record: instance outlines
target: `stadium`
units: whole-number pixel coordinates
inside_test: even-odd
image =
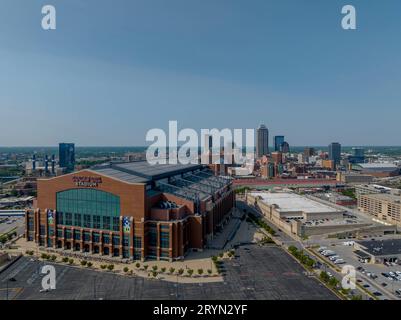
[[[25,236],[28,241],[33,241],[41,247],[73,251],[102,256],[117,257],[134,260],[154,259],[171,261],[181,259],[192,250],[202,250],[227,220],[234,205],[235,197],[231,179],[213,174],[205,165],[151,165],[145,161],[123,163],[111,163],[48,179],[38,179],[38,193],[35,209],[26,212],[26,227]]]

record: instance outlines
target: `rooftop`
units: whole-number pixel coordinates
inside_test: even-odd
[[[157,180],[202,168],[202,165],[195,165],[191,164],[187,165],[179,164],[160,164],[152,165],[145,161],[135,161],[137,162],[115,163],[111,163],[93,167],[92,169],[102,174],[128,182],[133,183],[144,183]]]
[[[401,254],[401,239],[388,239],[390,240],[370,241],[364,241],[358,242],[361,246],[365,248],[365,251],[375,256],[399,255]]]
[[[392,194],[382,193],[379,193],[375,194],[368,194],[363,196],[369,196],[367,197],[372,198],[386,201],[391,202],[395,202],[399,204],[401,203],[401,196],[394,195]]]
[[[329,206],[325,205],[321,203],[293,193],[271,193],[265,192],[263,193],[250,193],[254,196],[258,196],[262,197],[264,203],[271,205],[277,205],[281,211],[290,212],[299,212],[299,211],[308,213],[327,212],[340,212],[340,211]]]
[[[363,163],[356,165],[360,167],[363,169],[392,169],[396,170],[398,168],[395,164],[391,163]]]

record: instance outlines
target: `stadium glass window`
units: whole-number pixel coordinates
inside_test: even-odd
[[[74,234],[74,239],[77,240],[81,240],[81,235],[80,231],[75,231]]]
[[[93,228],[96,229],[100,229],[101,227],[101,222],[100,224],[101,218],[101,217],[97,215],[94,215],[93,218]]]
[[[110,227],[111,220],[110,217],[104,216],[102,217],[103,221],[103,226],[101,227],[105,230],[111,230]]]
[[[169,251],[164,251],[162,250],[160,254],[160,258],[163,260],[168,260],[169,258]]]
[[[94,233],[93,236],[93,242],[97,242],[96,243],[100,242],[100,235],[98,233]]]
[[[57,224],[63,225],[64,224],[63,219],[64,221],[63,217],[63,213],[61,212],[57,212],[56,214]]]
[[[105,234],[104,236],[103,234],[103,243],[105,244],[109,244],[110,242],[110,236]]]
[[[54,236],[54,228],[53,227],[49,227],[48,230],[48,232],[50,237]]]
[[[120,218],[118,217],[113,217],[113,231],[119,231],[120,229]]]
[[[169,232],[167,232],[161,231],[160,236],[160,244],[161,248],[169,248]]]
[[[157,250],[153,248],[149,248],[148,251],[148,257],[152,258],[156,258],[157,256]]]
[[[120,237],[118,236],[113,236],[113,245],[120,245]]]
[[[91,228],[91,216],[92,215],[86,214],[84,216],[84,227],[87,228]]]
[[[63,238],[63,230],[61,229],[57,229],[57,237],[59,238]]]
[[[142,248],[142,238],[140,237],[135,236],[134,239],[134,247],[137,248]]]
[[[34,219],[31,217],[29,217],[28,220],[28,229],[29,231],[33,231],[34,229]]]
[[[82,225],[82,215],[77,213],[75,213],[74,216],[74,226],[76,226],[81,227]]]
[[[129,250],[125,249],[124,251],[123,249],[123,258],[129,258],[130,257]]]
[[[62,192],[58,192],[56,196],[56,206],[58,212],[69,212],[76,214],[84,215],[84,225],[85,225],[85,215],[88,215],[90,218],[86,220],[86,225],[88,225],[89,219],[99,226],[106,230],[111,230],[110,225],[111,218],[120,218],[120,198],[113,194],[99,190],[93,189],[70,189]],[[110,219],[102,219],[99,221],[97,219],[92,219],[92,216],[107,217]],[[62,220],[59,219],[59,223],[63,225]],[[84,226],[90,229],[92,226]],[[100,225],[100,222],[103,222],[103,226]],[[118,223],[118,231],[119,229],[119,221]]]
[[[45,235],[45,226],[41,225],[40,228],[40,235]]]
[[[149,240],[149,246],[157,246],[157,229],[150,229],[148,234]]]
[[[72,238],[72,234],[71,230],[65,230],[65,238],[67,239],[71,239]]]
[[[87,242],[90,241],[90,233],[88,232],[84,232],[83,236],[83,240]]]
[[[65,213],[65,225],[70,226],[72,226],[72,215],[73,217],[72,213]]]
[[[129,238],[127,237],[123,237],[123,246],[129,246],[130,242],[129,244]]]
[[[134,255],[134,260],[140,260],[142,257],[140,252],[135,252]]]

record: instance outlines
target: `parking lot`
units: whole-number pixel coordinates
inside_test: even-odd
[[[334,294],[313,277],[306,276],[303,269],[285,252],[280,247],[251,245],[236,249],[236,258],[224,263],[224,282],[193,284],[185,284],[118,275],[110,272],[100,272],[63,265],[55,265],[57,277],[56,290],[41,293],[41,275],[39,271],[43,263],[24,257],[0,274],[0,299],[7,299],[7,282],[9,286],[8,299],[59,299],[63,300],[80,299],[156,299],[192,299],[196,300],[207,299],[215,300],[222,299],[248,300],[253,299],[276,300],[332,300],[337,298]]]
[[[345,262],[337,266],[341,268],[344,265],[351,265],[355,267],[357,275],[357,282],[366,290],[372,293],[380,300],[387,299],[401,298],[401,296],[396,293],[396,289],[401,291],[401,265],[386,266],[383,264],[374,264],[361,262],[354,253],[355,249],[353,245],[344,245],[344,242],[350,242],[350,240],[344,240],[340,241],[335,241],[331,244],[327,243],[324,247],[335,252],[335,256],[337,256]],[[331,257],[325,257],[328,261]],[[400,272],[400,275],[397,275],[396,271]],[[392,272],[393,276],[389,273]]]

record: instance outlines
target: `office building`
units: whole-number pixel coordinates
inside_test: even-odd
[[[290,147],[288,142],[284,141],[281,145],[281,150],[279,150],[283,153],[289,153],[290,151]]]
[[[307,158],[314,156],[315,154],[315,149],[310,147],[308,147],[304,149],[304,153],[305,157],[309,157]]]
[[[204,165],[151,165],[145,161],[136,162],[107,164],[49,179],[38,179],[38,196],[35,208],[26,212],[26,240],[35,242],[41,247],[86,253],[101,256],[117,257],[134,260],[154,259],[170,261],[183,258],[190,250],[202,250],[228,218],[235,202],[231,178],[216,176]]]
[[[336,166],[337,165],[340,164],[341,158],[341,144],[334,142],[329,145],[329,160],[332,160]]]
[[[75,144],[71,143],[60,143],[59,146],[59,167],[64,168],[65,168],[65,172],[70,172],[74,171],[75,163]]]
[[[360,163],[364,163],[365,161],[365,152],[363,148],[353,148],[352,151],[352,153],[348,158],[349,163],[355,164]]]
[[[274,139],[274,151],[281,151],[282,144],[285,142],[284,137],[285,136],[278,135],[280,136],[275,136]]]
[[[269,153],[269,132],[266,126],[265,125],[261,125],[257,130],[257,134],[256,151],[257,157],[260,158],[264,155],[270,154]]]

